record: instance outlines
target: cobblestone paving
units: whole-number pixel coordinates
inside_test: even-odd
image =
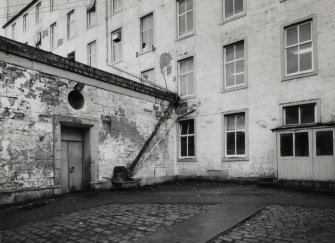
[[[127,205],[114,204],[110,205],[102,206],[80,211],[31,224],[26,225],[2,231],[2,242],[25,242],[29,243],[42,242],[127,242],[136,240],[146,235],[185,220],[197,214],[199,214],[216,207],[216,205],[202,205],[160,204],[135,204]]]
[[[281,206],[273,205],[267,207],[251,219],[229,232],[223,233],[214,239],[209,243],[236,242],[298,242],[296,243],[305,242],[329,242],[335,243],[335,209],[328,209],[306,208],[291,206]]]

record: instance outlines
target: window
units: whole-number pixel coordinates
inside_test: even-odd
[[[316,155],[319,156],[330,156],[334,155],[334,150],[333,152],[334,146],[333,142],[334,140],[333,130],[328,130],[330,131],[317,131],[316,134]]]
[[[14,41],[16,38],[16,23],[14,23],[11,27],[11,37]]]
[[[115,14],[122,11],[122,0],[112,0],[111,2],[112,14]]]
[[[57,46],[57,42],[56,23],[55,23],[51,25],[50,28],[50,44],[51,50],[55,49]]]
[[[75,52],[72,52],[68,54],[67,57],[70,61],[75,61]]]
[[[112,60],[114,63],[122,60],[123,53],[122,48],[122,33],[121,29],[112,33]]]
[[[55,0],[50,0],[50,12],[54,11],[55,9]]]
[[[179,122],[179,146],[179,157],[182,158],[194,158],[195,156],[195,137],[194,120],[185,120]]]
[[[244,14],[245,14],[245,7],[246,3],[245,0],[223,0],[223,18],[224,20],[231,19],[241,16]]]
[[[91,66],[96,66],[96,42],[94,41],[88,44],[88,65]]]
[[[35,8],[35,22],[38,23],[40,22],[42,18],[41,13],[41,3],[38,3]]]
[[[224,88],[226,89],[234,87],[242,86],[246,84],[245,77],[245,67],[244,41],[240,41],[240,42],[232,44],[228,46],[224,47]]]
[[[75,19],[74,10],[73,10],[67,14],[67,38],[70,39],[74,38],[75,36]]]
[[[180,0],[177,2],[178,20],[178,37],[182,37],[193,32],[194,32],[194,11],[193,0]]]
[[[246,155],[246,125],[245,112],[240,112],[242,113],[228,114],[224,116],[225,138],[225,156],[228,157],[245,157]]]
[[[28,14],[24,14],[26,15],[23,15],[23,32],[26,32],[27,31],[29,26],[27,25],[29,25],[28,18]]]
[[[145,81],[154,82],[156,81],[155,74],[155,70],[153,69],[149,69],[151,70],[143,71],[141,74],[142,82],[143,80]]]
[[[316,121],[316,106],[315,102],[310,104],[296,105],[291,106],[287,106],[283,108],[284,114],[284,124],[287,125],[295,125],[302,124],[315,123]]]
[[[298,131],[300,132],[292,132],[280,134],[280,146],[281,156],[284,157],[308,157],[309,155],[309,134],[306,130],[306,132],[302,132]]]
[[[147,51],[153,49],[154,39],[153,33],[154,29],[153,24],[153,15],[152,13],[142,18],[141,19],[141,50],[142,52]]]
[[[187,96],[191,96],[195,94],[194,70],[194,61],[193,56],[189,58],[185,59],[178,62],[178,76],[179,86],[178,84],[179,90],[179,95],[182,96],[186,97]]]
[[[314,55],[313,50],[314,46],[313,41],[313,28],[312,19],[304,22],[290,26],[285,28],[285,76],[295,75],[310,72],[314,70],[314,63],[313,58]]]
[[[87,10],[87,28],[90,28],[96,25],[97,23],[96,7],[95,4],[91,9]]]

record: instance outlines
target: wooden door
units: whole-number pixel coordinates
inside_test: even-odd
[[[334,134],[335,130],[332,128],[325,128],[323,129],[317,129],[313,130],[313,145],[314,149],[313,158],[314,163],[313,164],[313,170],[314,172],[313,179],[319,181],[324,181],[335,180],[335,162],[334,153],[335,149],[334,144]]]

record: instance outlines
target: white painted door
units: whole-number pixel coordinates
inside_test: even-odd
[[[323,129],[313,129],[313,145],[314,149],[313,158],[313,179],[318,181],[322,181],[335,180],[335,165],[334,150],[335,152],[334,143],[334,136],[335,128],[325,128]]]

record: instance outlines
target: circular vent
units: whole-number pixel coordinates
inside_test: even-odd
[[[74,90],[70,92],[68,96],[68,101],[70,105],[73,109],[79,110],[79,109],[83,108],[85,101],[83,96],[79,91],[75,90]]]

